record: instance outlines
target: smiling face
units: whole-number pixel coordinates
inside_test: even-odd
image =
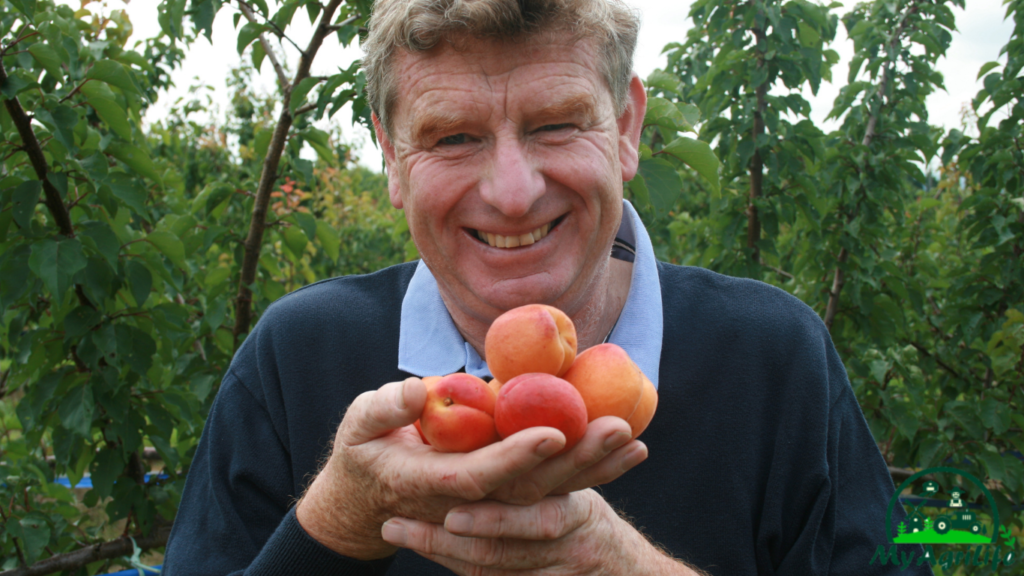
[[[634,75],[627,112],[617,116],[610,90],[599,72],[598,57],[588,41],[569,44],[550,34],[516,42],[467,40],[456,50],[444,41],[429,52],[398,52],[393,63],[398,84],[390,137],[377,127],[388,168],[390,196],[395,207],[404,209],[416,247],[438,282],[441,293],[457,321],[461,314],[487,324],[503,311],[527,303],[551,303],[572,315],[604,296],[610,248],[622,214],[622,183],[636,174],[638,140],[645,102],[642,85]]]

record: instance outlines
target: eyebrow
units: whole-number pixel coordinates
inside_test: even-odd
[[[536,118],[566,118],[579,119],[586,123],[593,122],[596,117],[596,106],[592,95],[584,93],[569,96],[561,100],[544,106],[539,110],[531,115]]]
[[[460,118],[455,114],[433,110],[429,110],[417,115],[414,120],[412,134],[415,140],[425,143],[432,143],[440,137],[449,133],[464,124],[464,120]]]

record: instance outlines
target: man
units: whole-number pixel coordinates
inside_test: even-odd
[[[506,574],[869,574],[871,552],[883,543],[885,508],[894,489],[826,332],[815,314],[792,297],[763,284],[658,263],[639,216],[622,199],[622,185],[636,174],[646,96],[630,65],[638,27],[635,17],[615,0],[379,0],[372,18],[365,62],[376,131],[385,156],[392,205],[404,210],[423,262],[390,268],[373,275],[321,281],[273,304],[240,350],[223,382],[194,461],[166,555],[166,574]],[[442,454],[423,444],[412,426],[425,402],[421,377],[461,370],[487,376],[482,346],[488,325],[504,310],[534,301],[555,305],[574,318],[581,350],[607,340],[621,344],[659,388],[659,409],[642,441],[631,440],[627,423],[611,416],[593,421],[581,443],[561,456],[564,436],[551,428],[532,428],[470,454]]]

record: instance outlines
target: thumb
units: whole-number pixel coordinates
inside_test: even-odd
[[[358,396],[348,409],[339,428],[338,438],[344,445],[358,445],[380,437],[393,430],[412,424],[420,417],[426,400],[426,388],[419,378],[412,377],[400,382],[388,383],[375,391],[369,391]]]

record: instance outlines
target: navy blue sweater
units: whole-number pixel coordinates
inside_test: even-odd
[[[895,489],[853,394],[841,362],[820,319],[807,306],[785,292],[756,281],[731,278],[704,270],[658,263],[665,316],[658,410],[642,439],[650,449],[648,460],[598,491],[653,540],[675,555],[715,575],[863,575],[896,573],[894,566],[868,565],[878,545],[888,545],[883,517]],[[397,368],[401,302],[416,264],[409,263],[364,276],[336,278],[305,287],[273,303],[240,348],[220,388],[198,447],[166,552],[166,576],[245,574],[451,574],[448,570],[408,551],[377,562],[360,562],[337,555],[309,537],[295,519],[293,505],[325,456],[345,409],[358,394],[410,376]],[[927,564],[899,574],[932,574]]]

